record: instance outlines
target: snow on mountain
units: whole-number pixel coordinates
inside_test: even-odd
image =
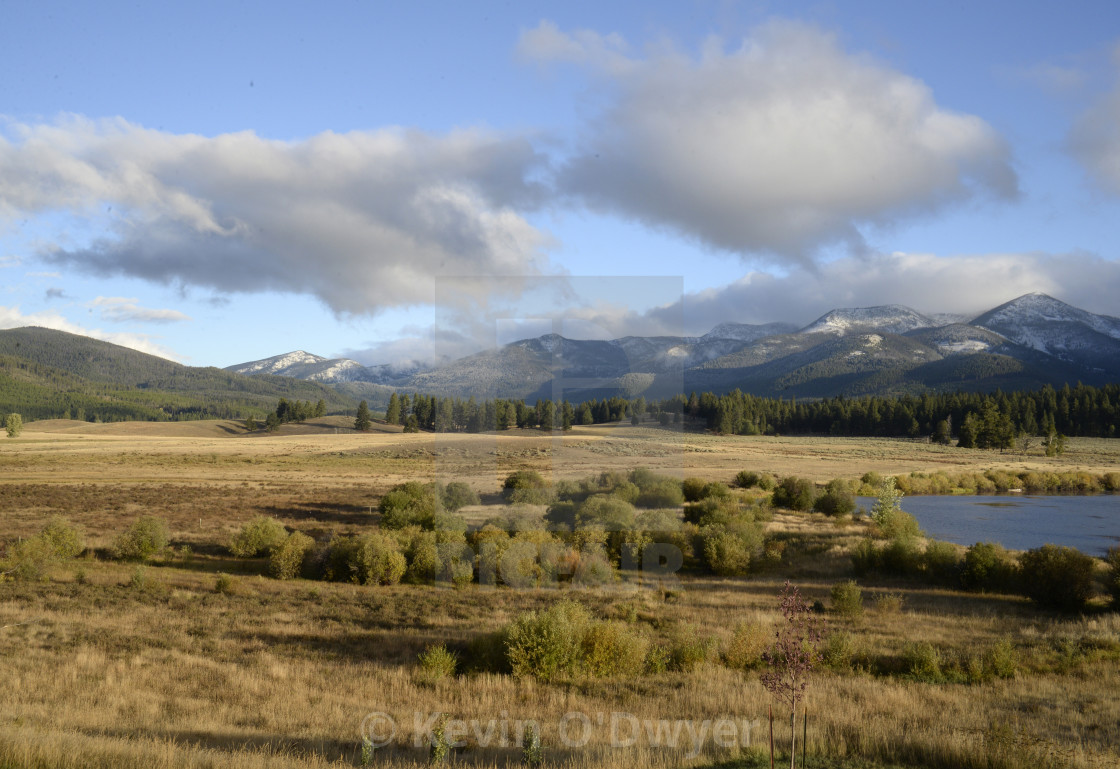
[[[1007,339],[999,334],[989,330],[962,323],[956,323],[928,329],[921,329],[907,334],[908,337],[916,339],[936,349],[943,355],[963,354],[987,352],[1007,343]]]
[[[1120,319],[1087,312],[1042,294],[1027,294],[967,322],[950,314],[924,315],[900,304],[833,310],[799,331],[784,323],[757,325],[724,322],[702,336],[625,337],[608,341],[570,339],[554,334],[519,341],[457,360],[366,367],[348,358],[328,359],[301,350],[228,368],[243,374],[273,374],[354,388],[379,386],[464,396],[533,398],[576,383],[598,397],[613,391],[639,392],[657,382],[666,395],[683,382],[690,389],[728,390],[740,387],[762,393],[799,391],[819,397],[841,391],[874,392],[881,388],[959,386],[982,380],[1017,386],[1074,381],[1099,382],[1120,380]]]
[[[974,319],[971,324],[1000,334],[1018,344],[1049,354],[1064,358],[1074,351],[1106,351],[1114,348],[1113,340],[1120,341],[1120,319],[1091,313],[1072,306],[1038,291],[1010,301]]]
[[[902,305],[885,305],[866,308],[849,308],[832,310],[799,332],[804,334],[827,333],[843,336],[850,333],[864,332],[873,330],[895,334],[902,334],[922,328],[934,327],[939,324],[930,318]]]
[[[718,325],[701,337],[701,341],[707,341],[715,339],[726,339],[747,342],[751,342],[771,336],[795,332],[798,328],[792,324],[780,323],[771,323],[758,325],[727,322]]]
[[[226,370],[241,374],[267,374],[290,377],[330,384],[335,383],[355,381],[369,381],[369,371],[358,362],[348,359],[329,359],[300,350],[289,353],[247,363],[227,367]]]
[[[286,375],[285,371],[297,366],[324,363],[327,359],[301,350],[297,350],[289,353],[226,368],[239,374],[263,374]]]

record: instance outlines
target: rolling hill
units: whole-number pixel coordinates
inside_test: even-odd
[[[18,412],[27,420],[68,416],[99,421],[217,418],[238,418],[252,413],[260,415],[273,409],[278,399],[325,401],[328,411],[348,411],[356,408],[356,400],[322,384],[288,377],[241,375],[215,368],[189,367],[131,349],[74,334],[37,327],[26,327],[0,331],[0,413]]]

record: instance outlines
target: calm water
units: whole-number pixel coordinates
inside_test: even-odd
[[[1025,550],[1049,543],[1074,547],[1090,555],[1103,555],[1109,547],[1120,544],[1120,495],[1070,496],[1035,496],[1014,494],[1010,495],[950,496],[911,496],[902,498],[901,509],[915,516],[926,533],[932,538],[967,545],[982,541],[996,542],[1010,549]],[[857,503],[869,511],[875,502],[874,498],[859,497]]]

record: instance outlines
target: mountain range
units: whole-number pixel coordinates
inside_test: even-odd
[[[1019,297],[971,319],[947,314],[927,315],[901,305],[832,310],[803,328],[781,323],[758,325],[722,323],[703,336],[626,337],[610,340],[575,340],[552,334],[518,341],[427,369],[398,370],[388,366],[368,367],[349,359],[330,359],[300,351],[227,367],[236,374],[291,377],[329,385],[352,397],[367,397],[374,403],[383,402],[393,390],[483,398],[566,398],[573,401],[617,395],[662,398],[681,392],[726,392],[735,389],[767,396],[895,395],[950,390],[1020,390],[1080,381],[1089,384],[1120,381],[1120,319],[1084,311],[1039,292]]]

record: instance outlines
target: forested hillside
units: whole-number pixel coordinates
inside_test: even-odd
[[[323,385],[285,377],[261,376],[249,377],[211,368],[190,367],[123,347],[63,332],[36,327],[0,331],[0,413],[20,412],[24,419],[67,418],[104,421],[221,418],[235,418],[268,412],[279,397],[313,401],[324,400],[330,412],[355,409],[353,399]]]

